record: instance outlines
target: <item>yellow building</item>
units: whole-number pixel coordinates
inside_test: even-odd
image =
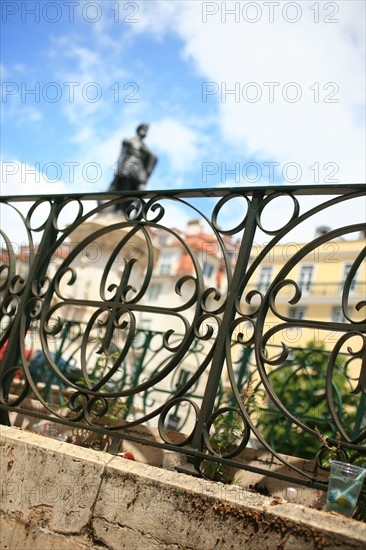
[[[257,330],[268,336],[266,343],[302,347],[311,341],[324,343],[326,349],[332,349],[343,333],[348,333],[352,330],[357,330],[357,325],[365,321],[365,307],[360,307],[361,302],[366,300],[365,236],[361,234],[354,240],[341,239],[328,240],[315,248],[306,248],[306,243],[277,244],[266,253],[264,247],[258,247],[251,258],[253,272],[242,296],[242,304],[250,291],[255,291],[250,303],[242,310],[252,315],[259,303],[258,290],[263,296],[263,301],[258,313]],[[326,235],[326,228],[319,228],[317,235]],[[344,345],[350,345],[348,339]]]

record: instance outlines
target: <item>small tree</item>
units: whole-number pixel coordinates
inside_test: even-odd
[[[305,349],[293,349],[285,363],[271,372],[268,377],[273,390],[284,406],[292,415],[312,430],[320,432],[324,437],[337,439],[337,430],[329,410],[326,393],[326,376],[329,354],[321,343],[309,342]],[[321,446],[319,438],[298,426],[288,417],[279,410],[268,397],[266,404],[261,407],[257,425],[265,439],[277,452],[309,459],[314,459]],[[333,394],[332,398],[338,417],[344,426],[350,427],[352,432],[357,430],[356,416],[358,399],[356,395],[352,394],[353,387],[346,368],[347,356],[342,355],[337,357],[332,379]]]

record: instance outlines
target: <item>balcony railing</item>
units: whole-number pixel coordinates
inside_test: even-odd
[[[314,298],[321,297],[326,297],[337,298],[337,302],[341,302],[341,297],[344,285],[343,283],[335,282],[329,282],[317,283],[310,283],[306,286],[299,285],[299,286],[303,293]],[[353,283],[350,288],[349,298],[358,301],[366,292],[366,281],[359,281]],[[264,293],[268,290],[270,283],[264,284],[251,285],[252,288]],[[282,293],[288,298],[291,293],[291,289],[289,288]]]
[[[240,468],[250,468],[236,458],[248,444],[260,445],[293,470],[294,476],[281,476],[292,482],[324,488],[319,478],[279,456],[268,417],[285,427],[285,434],[312,441],[321,458],[328,452],[323,439],[349,460],[358,462],[366,456],[365,396],[366,385],[364,300],[353,301],[354,280],[362,280],[366,252],[355,250],[350,271],[339,294],[344,318],[340,323],[311,318],[292,319],[281,306],[285,294],[288,307],[301,307],[306,296],[289,274],[303,259],[326,243],[357,236],[366,230],[360,204],[364,204],[364,186],[351,186],[281,187],[246,189],[207,189],[198,191],[138,192],[132,198],[128,193],[2,198],[2,263],[0,273],[1,311],[1,353],[0,404],[3,424],[9,422],[9,412],[36,414],[25,409],[26,397],[33,397],[41,404],[36,416],[64,425],[148,443],[131,431],[136,425],[158,425],[161,441],[153,444],[188,455],[186,471],[198,474],[207,461]],[[149,298],[149,289],[159,277],[159,255],[162,250],[154,232],[167,233],[170,253],[175,245],[185,254],[184,273],[179,271],[173,286],[162,287],[156,300]],[[298,239],[299,244],[264,293],[251,286],[276,245]],[[314,363],[319,348],[299,356],[288,337],[294,330],[315,332],[328,348],[326,359]],[[191,248],[179,221],[200,217],[202,249]],[[311,238],[310,232],[325,219],[335,219],[338,225],[326,234]],[[217,272],[208,280],[202,271],[209,256]],[[120,201],[131,204],[123,217],[115,211]],[[171,429],[183,431],[179,445],[169,437]],[[253,248],[265,243],[253,261]],[[315,390],[309,393],[304,390],[304,381]],[[272,339],[277,338],[281,346],[274,349]],[[322,412],[316,422],[320,397]],[[148,322],[152,331],[140,330]],[[252,466],[250,470],[273,475]]]

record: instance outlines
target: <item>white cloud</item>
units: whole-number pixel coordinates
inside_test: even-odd
[[[98,119],[98,113],[105,113],[106,109],[112,113],[117,104],[112,100],[117,98],[118,90],[115,82],[126,81],[128,74],[118,63],[112,63],[113,51],[105,51],[106,45],[100,32],[95,34],[96,44],[92,47],[83,45],[81,38],[70,35],[61,36],[52,40],[52,44],[49,54],[50,58],[56,61],[54,68],[55,75],[62,86],[67,100],[65,107],[65,113],[69,121],[76,126],[83,124],[83,126],[92,127]]]
[[[228,145],[238,152],[238,161],[255,155],[263,161],[277,161],[284,165],[290,162],[297,162],[303,168],[300,183],[316,183],[309,167],[318,162],[321,170],[320,181],[325,181],[329,173],[324,165],[334,161],[339,167],[337,178],[342,182],[363,182],[365,178],[365,140],[362,110],[364,98],[364,3],[348,1],[335,3],[341,8],[337,14],[329,10],[332,6],[325,2],[319,2],[319,23],[314,23],[315,13],[308,3],[301,3],[301,20],[293,24],[286,21],[281,13],[284,3],[279,6],[274,22],[270,24],[268,14],[263,7],[261,20],[253,24],[246,22],[240,14],[238,24],[230,14],[224,24],[222,10],[245,4],[236,2],[210,3],[218,13],[207,17],[207,23],[202,22],[202,2],[142,3],[139,23],[134,30],[139,33],[163,34],[174,31],[183,41],[182,55],[193,64],[204,82],[211,82],[217,92],[206,99],[217,104],[219,128]],[[239,93],[236,98],[233,94],[220,97],[220,91],[234,89],[237,82]],[[270,86],[266,82],[280,83],[274,87],[274,102],[268,102]],[[256,102],[250,102],[257,90],[263,97]],[[339,19],[338,23],[323,23],[327,16],[330,20]],[[298,102],[291,102],[297,93],[302,95]],[[289,17],[294,17],[293,13],[288,12]],[[246,87],[252,81],[255,85]],[[225,162],[225,150],[222,155]]]
[[[29,105],[24,100],[18,101],[23,97],[25,86],[24,82],[18,84],[17,79],[28,75],[30,71],[24,64],[8,65],[0,64],[0,72],[2,84],[1,87],[1,116],[2,122],[11,120],[13,125],[20,126],[29,122],[37,122],[43,119],[43,114],[40,108],[35,106]]]
[[[364,223],[366,215],[366,205],[363,198],[353,198],[322,209],[296,226],[292,231],[287,233],[281,242],[286,242],[305,243],[311,241],[315,236],[316,229],[322,226],[326,226],[331,230],[353,225]],[[293,211],[293,203],[290,197],[282,196],[269,203],[262,213],[261,222],[265,230],[279,230],[289,222]],[[299,217],[320,205],[332,200],[336,195],[332,196],[322,195],[308,195],[297,197],[300,207]],[[269,242],[271,236],[259,230],[256,236],[258,244],[265,242]],[[355,234],[344,233],[344,238],[355,238]]]
[[[183,232],[186,230],[187,225],[188,221],[195,217],[195,212],[188,207],[178,204],[173,201],[167,200],[159,200],[158,203],[164,207],[165,211],[163,218],[160,222],[164,227],[177,229]],[[147,218],[152,219],[154,214],[153,214]]]
[[[29,122],[35,122],[41,120],[43,117],[41,111],[33,107],[27,107],[27,108],[23,110],[22,117],[19,119],[21,120]]]
[[[283,237],[280,242],[304,243],[314,239],[317,227],[326,226],[331,230],[362,223],[366,218],[366,203],[363,196],[346,200],[334,205],[322,209],[300,223]],[[294,202],[290,195],[286,194],[286,185],[281,188],[284,193],[268,203],[261,213],[259,221],[264,230],[256,229],[255,241],[259,246],[269,242],[273,237],[265,231],[279,231],[289,223],[294,210]],[[247,212],[247,204],[245,199],[235,197],[223,206],[218,215],[218,225],[225,230],[231,230],[241,224]],[[336,195],[326,195],[319,194],[299,195],[293,194],[299,204],[299,218],[313,209],[336,198]],[[229,187],[235,190],[237,184],[232,180],[223,185],[216,186],[224,188]],[[355,238],[354,234],[344,233],[344,239]],[[267,189],[264,185],[257,188]]]
[[[55,178],[48,177],[35,167],[15,159],[14,161],[5,161],[0,164],[1,176],[1,193],[4,197],[7,195],[12,196],[32,194],[63,194],[69,192],[65,183],[59,178],[57,182]]]
[[[219,12],[202,22],[202,2],[182,1],[178,2],[141,2],[137,13],[138,23],[116,25],[112,20],[117,8],[104,8],[109,15],[87,29],[92,29],[87,43],[84,34],[61,36],[51,39],[50,56],[55,62],[49,77],[59,82],[63,91],[63,100],[67,93],[63,82],[76,82],[74,101],[59,103],[67,122],[71,122],[64,140],[74,145],[76,159],[82,166],[91,161],[99,163],[103,172],[103,180],[93,183],[80,181],[77,191],[106,189],[113,176],[111,168],[118,158],[121,139],[134,133],[137,124],[146,118],[153,123],[146,143],[161,159],[149,182],[149,188],[179,187],[210,186],[210,182],[186,181],[187,176],[205,161],[226,162],[230,168],[235,158],[242,166],[254,157],[260,162],[279,162],[277,173],[281,174],[286,163],[297,163],[301,169],[300,184],[316,183],[315,172],[319,172],[319,183],[328,177],[343,183],[364,181],[364,138],[362,105],[364,89],[363,18],[364,5],[360,2],[339,2],[338,24],[313,23],[314,13],[302,3],[303,16],[297,24],[290,24],[280,17],[271,25],[261,2],[253,3],[263,8],[262,20],[254,24],[246,23],[241,16],[238,24],[231,15],[224,24],[220,10],[237,6],[237,2],[209,2]],[[209,96],[201,111],[196,101],[192,111],[177,98],[174,119],[153,96],[159,85],[149,87],[149,75],[140,70],[149,66],[149,51],[143,56],[137,45],[141,34],[162,41],[172,36],[181,43],[181,54],[190,72],[195,71],[203,82],[213,82],[218,92]],[[116,82],[122,84],[136,77],[131,71],[139,75],[140,90],[137,104],[114,103],[111,85]],[[16,123],[26,121],[38,122],[43,114],[36,106],[18,105],[16,111],[8,111]],[[285,102],[282,96],[283,86],[289,82],[297,82],[302,89],[302,96],[298,103]],[[242,96],[243,86],[249,82],[257,82],[264,97],[256,103],[245,101]],[[87,101],[81,92],[84,85],[95,81],[103,92],[100,102]],[[237,81],[239,85],[239,103],[235,102],[233,95],[227,95],[226,102],[221,101],[220,88],[232,89]],[[276,100],[272,104],[264,99],[270,91],[264,82],[279,82],[274,91]],[[326,2],[318,2],[321,18],[330,13]],[[324,98],[333,91],[338,103],[324,103]],[[126,17],[129,11],[121,0],[120,15]],[[127,57],[132,44],[137,60]],[[187,79],[196,86],[196,94],[201,95],[200,86]],[[151,71],[156,67],[154,55],[151,60]],[[250,185],[249,181],[242,180],[238,185]],[[319,103],[314,102],[314,96],[319,93]],[[264,184],[265,174],[259,183]],[[289,95],[295,88],[288,88]]]
[[[3,162],[0,164],[1,182],[1,196],[7,196],[14,197],[26,195],[34,196],[41,195],[66,195],[70,193],[70,189],[62,180],[58,181],[51,181],[46,175],[39,171],[33,166],[15,160],[10,162]],[[28,201],[10,202],[10,206],[4,203],[0,207],[0,228],[7,235],[11,242],[17,245],[24,244],[29,244],[27,234],[22,216],[26,216],[33,204],[33,200]],[[35,210],[31,218],[30,228],[35,229],[43,225],[49,213],[49,204],[46,202]],[[75,218],[77,211],[76,205],[71,205],[66,207],[59,219],[61,226],[71,223]],[[34,241],[39,242],[43,231],[34,231]],[[96,205],[95,201],[89,201],[84,204],[87,210]],[[0,248],[3,243],[0,241]]]
[[[169,118],[165,118],[154,122],[149,135],[149,142],[154,149],[161,152],[169,157],[170,163],[174,172],[184,172],[191,169],[193,164],[199,159],[201,149],[205,141],[204,134],[193,129],[175,119]]]
[[[51,59],[58,60],[53,69],[55,76],[63,87],[64,94],[67,99],[60,106],[72,128],[67,138],[75,147],[77,160],[82,167],[90,163],[96,163],[100,166],[102,177],[95,182],[79,180],[77,191],[102,191],[107,189],[113,178],[115,164],[119,155],[121,140],[129,135],[133,135],[137,126],[141,121],[140,112],[145,108],[140,98],[138,85],[123,88],[134,79],[121,61],[125,53],[123,50],[123,41],[105,35],[110,31],[107,19],[103,19],[92,27],[93,47],[86,44],[83,36],[64,35],[53,39],[49,55]],[[127,110],[123,99],[136,97],[138,101],[128,104]]]
[[[9,72],[7,68],[3,63],[0,63],[0,73],[1,79],[7,78],[9,76]]]

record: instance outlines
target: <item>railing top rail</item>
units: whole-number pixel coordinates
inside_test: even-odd
[[[365,183],[355,183],[353,184],[332,184],[290,185],[286,184],[276,185],[261,185],[241,187],[210,188],[192,189],[165,189],[111,192],[81,193],[68,193],[67,197],[83,200],[104,200],[132,195],[143,196],[147,198],[164,197],[196,198],[197,197],[217,197],[224,196],[231,193],[245,194],[251,196],[260,192],[265,194],[282,193],[292,193],[296,195],[315,195],[340,195],[355,191],[365,191]],[[65,198],[66,194],[43,194],[41,195],[28,195],[6,196],[0,197],[0,201],[11,201],[15,202],[32,201],[42,198],[48,200],[56,198]]]

